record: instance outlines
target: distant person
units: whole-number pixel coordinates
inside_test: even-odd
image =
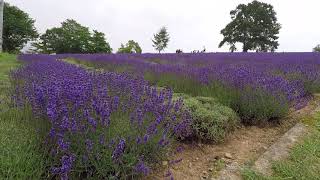
[[[184,52],[180,49],[177,49],[176,52],[178,54],[180,54]]]

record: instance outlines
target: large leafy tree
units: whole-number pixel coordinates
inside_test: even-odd
[[[320,44],[317,45],[317,46],[313,48],[313,52],[320,52]]]
[[[138,43],[132,40],[129,40],[126,44],[126,45],[121,44],[121,46],[118,50],[118,53],[142,53],[142,50]]]
[[[105,34],[96,30],[94,30],[92,36],[90,40],[90,46],[89,52],[92,53],[110,53],[112,52],[112,48],[111,48],[109,43],[107,41],[106,43]]]
[[[266,52],[269,51],[273,51],[278,48],[279,44],[277,40],[278,40],[278,36],[281,25],[277,21],[276,13],[272,5],[260,2],[256,0],[246,5],[242,4],[238,5],[236,9],[231,11],[230,13],[232,21],[223,29],[222,28],[221,33],[224,37],[222,41],[220,42],[219,47],[221,47],[226,43],[232,47],[235,47],[235,43],[243,43],[243,51],[246,52],[249,50],[253,50]]]
[[[167,31],[167,28],[166,27],[162,27],[157,34],[154,34],[154,38],[152,39],[153,45],[153,46],[159,53],[164,50],[167,46],[170,39],[169,35]]]
[[[42,53],[47,53],[49,54],[57,52],[63,52],[64,50],[64,44],[62,35],[63,33],[61,28],[54,28],[46,30],[45,34],[41,35],[40,37],[40,41],[37,42],[32,45],[37,49],[35,51]]]
[[[40,40],[34,44],[34,45],[38,52],[45,53],[105,53],[111,53],[112,50],[110,46],[106,41],[104,33],[96,31],[96,30],[91,33],[88,27],[83,26],[74,20],[69,19],[61,23],[61,27],[56,27],[47,30],[44,34],[40,36]]]
[[[11,6],[10,4],[6,3],[4,3],[4,12],[3,17],[4,15],[3,24],[3,51],[14,53],[19,52],[24,46],[27,42],[35,39],[39,36],[34,25],[34,20],[29,17],[29,15],[15,6]]]

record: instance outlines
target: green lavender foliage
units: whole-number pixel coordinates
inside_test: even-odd
[[[218,143],[224,141],[225,137],[235,129],[239,125],[240,120],[236,113],[230,108],[222,105],[218,101],[213,98],[207,97],[192,97],[185,94],[178,94],[173,95],[177,98],[183,98],[185,107],[191,112],[192,117],[193,121],[192,125],[195,136],[199,139],[203,141],[212,142]]]

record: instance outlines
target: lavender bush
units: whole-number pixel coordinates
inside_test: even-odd
[[[192,128],[194,132],[194,138],[203,142],[212,143],[219,143],[224,141],[227,135],[234,131],[239,124],[239,118],[235,112],[230,108],[222,105],[213,98],[207,97],[192,97],[185,94],[178,94],[174,93],[174,98],[178,98],[182,97],[184,101],[185,108],[189,110],[192,117]]]
[[[270,120],[274,121],[287,114],[289,107],[302,108],[305,104],[304,98],[315,92],[320,92],[320,55],[317,53],[209,53],[207,54],[144,54],[138,55],[134,54],[110,55],[99,54],[93,55],[58,55],[58,58],[64,58],[71,57],[75,59],[80,63],[97,68],[103,68],[108,71],[123,72],[128,72],[131,76],[138,77],[142,76],[151,83],[158,86],[172,88],[174,92],[185,93],[194,96],[202,96],[213,97],[217,99],[222,103],[234,109],[240,116],[243,122],[249,124],[257,124]]]
[[[109,72],[89,72],[84,69],[75,66],[58,60],[54,56],[38,55],[23,55],[19,58],[26,62],[25,66],[16,71],[12,75],[15,88],[15,100],[18,106],[30,105],[35,115],[44,119],[50,127],[46,141],[46,145],[51,161],[50,176],[63,179],[74,178],[79,179],[83,178],[114,179],[122,178],[129,179],[142,174],[148,174],[151,170],[150,166],[164,157],[172,138],[178,138],[182,139],[191,135],[191,120],[188,112],[182,109],[183,103],[181,99],[172,101],[172,91],[168,89],[158,90],[154,87],[148,85],[146,81],[141,78],[130,76],[124,73],[120,74]]]

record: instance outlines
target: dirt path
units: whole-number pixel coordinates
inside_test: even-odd
[[[290,115],[283,120],[283,124],[277,126],[261,127],[252,126],[250,127],[241,127],[228,137],[224,143],[218,145],[198,144],[180,144],[184,149],[184,151],[178,154],[175,159],[183,158],[181,162],[170,169],[171,172],[174,178],[178,180],[188,180],[211,179],[215,179],[219,173],[219,171],[226,168],[230,170],[234,169],[234,170],[243,165],[250,165],[287,131],[296,124],[296,122],[300,121],[314,113],[316,108],[319,108],[319,97],[312,99],[306,107],[297,111],[290,113]],[[167,164],[165,161],[162,166],[164,167],[153,175],[146,178],[147,179],[164,179],[164,175],[167,171]],[[241,179],[239,171],[234,179]]]

